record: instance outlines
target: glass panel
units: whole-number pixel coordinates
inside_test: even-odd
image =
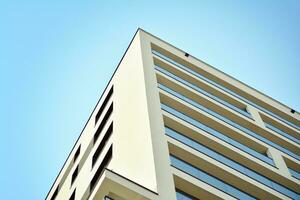
[[[275,132],[276,132],[285,137],[299,144],[300,144],[300,140],[287,133],[276,127],[270,124],[265,122],[266,127],[274,131]]]
[[[162,109],[179,118],[208,133],[239,149],[263,161],[273,166],[275,166],[273,160],[265,155],[262,154],[240,143],[235,140],[231,139],[230,137],[226,136],[220,132],[217,131],[192,118],[191,118],[180,112],[164,104],[161,104]]]
[[[177,190],[176,191],[176,199],[179,200],[196,200],[196,199],[185,193],[181,191]]]
[[[165,128],[165,134],[189,146],[198,151],[203,153],[212,158],[232,168],[263,184],[283,194],[292,198],[299,197],[300,197],[300,195],[275,182],[260,174],[240,164],[221,154],[197,142],[170,128],[166,127]]]
[[[159,84],[159,88],[167,92],[184,101],[192,105],[197,108],[202,110],[223,121],[240,130],[257,139],[262,141],[285,153],[295,158],[296,159],[300,160],[300,156],[277,144],[265,138],[251,130],[242,126],[231,120],[213,111],[194,101],[183,95],[178,93],[171,89],[161,84]]]
[[[299,130],[300,130],[300,126],[293,123],[277,115],[261,106],[260,106],[253,102],[241,96],[235,92],[213,81],[194,71],[186,66],[179,63],[168,57],[157,51],[153,50],[152,49],[152,53],[157,56],[166,61],[171,63],[185,71],[192,74],[201,79],[223,90],[245,102],[266,113],[267,113],[277,119]]]
[[[289,168],[289,170],[292,176],[300,180],[300,173],[294,170]]]
[[[212,94],[197,86],[179,77],[164,69],[156,65],[155,68],[158,71],[166,75],[192,89],[214,100],[239,113],[251,119],[252,119],[252,116],[248,113],[246,109],[242,109],[238,107],[237,107],[230,103]]]
[[[231,185],[230,185],[211,175],[210,175],[203,171],[195,167],[176,157],[172,155],[170,155],[171,163],[174,167],[204,182],[234,197],[240,199],[250,200],[254,200],[255,198],[246,193],[239,190]]]

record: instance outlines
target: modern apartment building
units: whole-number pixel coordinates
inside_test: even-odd
[[[288,199],[300,199],[300,114],[294,110],[267,96],[179,49],[140,29],[136,33],[84,128],[47,196],[47,200],[146,200],[233,199],[261,199],[265,200]]]

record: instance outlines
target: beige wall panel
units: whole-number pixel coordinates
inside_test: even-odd
[[[141,32],[142,42],[142,48],[144,68],[145,82],[145,87],[147,94],[147,102],[149,114],[149,121],[151,128],[153,147],[154,160],[156,169],[156,176],[158,187],[158,191],[159,195],[162,200],[169,199],[175,199],[175,191],[173,179],[172,175],[169,169],[170,163],[169,159],[169,155],[167,143],[164,136],[164,127],[161,108],[160,105],[159,93],[158,93],[156,76],[154,70],[153,59],[151,51],[150,40],[149,36]]]
[[[114,109],[115,115],[113,139],[114,146],[113,153],[113,158],[111,166],[112,170],[133,181],[143,185],[153,191],[157,191],[156,173],[154,163],[152,143],[146,92],[145,89],[145,81],[141,51],[140,38],[139,34],[137,34],[121,63],[113,79],[114,85]]]

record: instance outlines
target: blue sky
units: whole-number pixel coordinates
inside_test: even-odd
[[[2,0],[0,4],[0,120],[1,126],[0,137],[0,153],[2,161],[0,167],[0,192],[3,199],[43,199],[46,195],[108,81],[137,28],[140,27],[199,58],[249,85],[300,111],[299,96],[300,76],[300,1],[175,1],[120,1],[69,1],[65,0],[41,1],[30,0],[26,1]]]

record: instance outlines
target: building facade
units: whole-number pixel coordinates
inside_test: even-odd
[[[300,117],[299,113],[175,47],[140,29],[136,33],[89,119],[47,196],[46,200],[112,200],[135,200],[244,199],[262,199],[266,200],[287,199],[300,199]]]

